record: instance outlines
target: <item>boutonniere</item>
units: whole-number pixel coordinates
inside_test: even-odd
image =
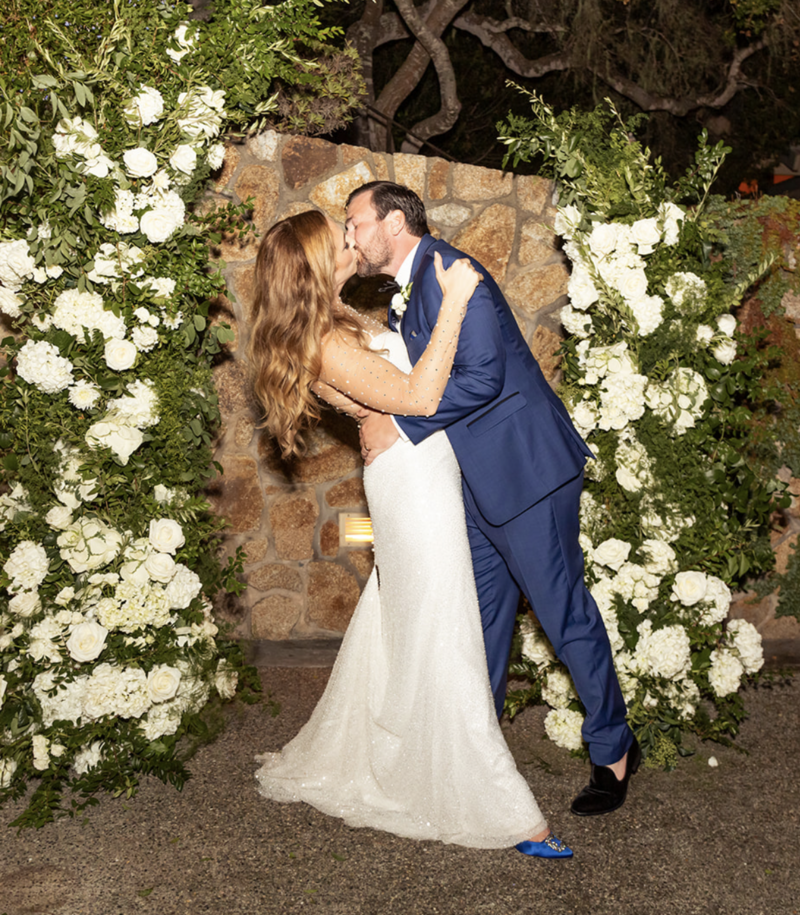
[[[413,282],[409,282],[404,286],[399,288],[401,290],[393,295],[391,301],[391,308],[398,318],[401,318],[407,307],[411,292]]]

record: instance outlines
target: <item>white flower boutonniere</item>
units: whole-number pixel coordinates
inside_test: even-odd
[[[410,296],[413,283],[411,282],[400,288],[399,292],[395,293],[392,297],[391,302],[391,308],[398,318],[401,318],[407,307]]]

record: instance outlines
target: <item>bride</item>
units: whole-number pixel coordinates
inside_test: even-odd
[[[364,482],[374,529],[375,567],[352,618],[325,691],[310,720],[284,750],[259,757],[259,793],[276,801],[303,801],[354,826],[368,826],[415,839],[431,839],[478,848],[514,847],[534,857],[571,857],[572,851],[551,833],[501,734],[491,693],[465,523],[459,467],[444,432],[436,432],[418,446],[401,440],[364,470]],[[401,415],[432,415],[436,411],[450,373],[466,305],[481,277],[464,258],[445,270],[437,253],[436,275],[445,297],[428,349],[412,369],[401,337],[342,304],[338,293],[355,270],[355,256],[341,229],[319,211],[309,211],[278,222],[261,241],[256,264],[256,309],[249,353],[255,372],[255,393],[265,412],[264,423],[287,457],[303,450],[302,431],[320,415],[315,394],[355,417],[366,415],[366,408]]]

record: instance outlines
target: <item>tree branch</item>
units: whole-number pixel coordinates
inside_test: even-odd
[[[720,108],[727,104],[742,87],[748,84],[741,74],[741,69],[744,61],[768,45],[768,39],[762,39],[744,48],[737,49],[729,66],[724,87],[715,94],[683,99],[657,96],[652,94],[627,78],[606,73],[598,68],[590,68],[591,72],[618,92],[633,101],[645,111],[666,111],[676,116],[683,116],[691,111],[701,107]]]
[[[532,60],[525,57],[513,44],[505,33],[504,24],[490,18],[469,12],[454,20],[453,26],[476,36],[482,44],[496,53],[509,69],[521,76],[529,78],[536,78],[550,72],[569,69],[571,65],[570,52],[562,51]],[[536,26],[528,23],[529,31],[552,33],[565,30],[561,27],[544,24]]]

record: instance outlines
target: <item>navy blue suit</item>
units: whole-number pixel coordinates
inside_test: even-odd
[[[470,301],[462,328],[451,377],[434,417],[395,417],[408,439],[416,443],[444,427],[462,469],[467,524],[480,605],[490,678],[498,715],[503,711],[508,661],[520,591],[524,592],[560,659],[567,665],[587,713],[583,730],[594,764],[607,765],[620,759],[632,741],[606,631],[596,605],[583,582],[583,557],[578,541],[578,511],[585,460],[592,455],[576,431],[563,404],[546,383],[497,284],[477,262],[472,261],[484,278]],[[446,266],[465,254],[426,234],[418,246],[411,273],[412,291],[400,328],[413,364],[427,347],[443,296],[435,276],[433,253],[439,251]],[[390,311],[390,327],[396,328]]]

